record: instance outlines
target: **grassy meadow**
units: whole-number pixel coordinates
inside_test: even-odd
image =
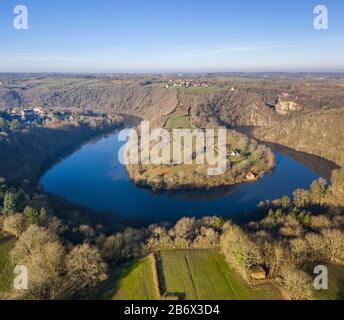
[[[7,291],[11,288],[13,279],[13,271],[14,267],[10,261],[9,254],[10,251],[13,247],[15,242],[7,240],[0,235],[0,294]]]
[[[189,88],[185,88],[179,89],[185,93],[190,94],[206,94],[213,93],[218,91],[220,90],[216,87],[193,87]]]
[[[344,266],[331,265],[329,266],[328,267],[328,274],[329,278],[328,281],[329,289],[327,290],[315,291],[314,294],[314,298],[317,300],[344,300]]]
[[[153,272],[153,266],[152,259],[149,255],[148,257],[125,264],[114,269],[110,277],[99,289],[99,293],[96,298],[107,300],[157,300],[157,293],[154,285]]]
[[[186,114],[174,114],[170,115],[166,123],[165,128],[170,129],[181,129],[192,128],[190,120],[190,116]]]
[[[263,300],[267,299],[276,300],[281,298],[276,288],[271,285],[263,285],[258,288],[249,287],[244,280],[239,277],[234,270],[230,268],[222,255],[217,250],[172,250],[170,251],[163,251],[160,253],[161,263],[166,290],[167,294],[175,294],[186,300]]]

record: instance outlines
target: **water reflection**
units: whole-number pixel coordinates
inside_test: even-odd
[[[276,167],[273,172],[265,174],[261,179],[254,183],[245,183],[229,187],[206,190],[196,190],[157,192],[147,188],[138,187],[129,180],[124,166],[119,163],[117,155],[122,145],[117,139],[117,134],[111,134],[98,139],[94,139],[80,148],[47,171],[41,179],[42,184],[46,191],[63,196],[74,203],[94,209],[119,215],[126,219],[137,219],[148,222],[173,221],[185,216],[193,216],[200,217],[208,215],[219,215],[239,220],[252,220],[252,211],[256,210],[259,200],[272,200],[285,195],[292,196],[293,191],[298,188],[308,188],[313,180],[321,176],[328,178],[330,171],[334,168],[333,164],[323,159],[271,145],[276,157]]]

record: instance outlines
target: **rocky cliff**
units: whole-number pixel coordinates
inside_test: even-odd
[[[291,112],[295,112],[303,110],[300,104],[294,101],[290,100],[287,94],[284,95],[278,97],[278,101],[275,107],[276,112],[281,115],[285,115]]]

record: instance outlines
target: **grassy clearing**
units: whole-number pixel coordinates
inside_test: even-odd
[[[191,174],[195,172],[200,165],[194,164],[181,164],[183,165],[178,165],[173,167],[155,168],[154,168],[147,170],[146,174],[147,176],[163,174],[168,174],[172,176],[175,174],[177,174],[182,171],[183,173],[187,173]]]
[[[192,87],[190,88],[185,88],[181,89],[183,92],[191,94],[206,94],[215,92],[219,90],[217,87]]]
[[[9,290],[11,288],[13,280],[13,271],[14,267],[10,261],[9,254],[10,250],[12,249],[14,245],[14,241],[4,239],[0,234],[0,292],[5,292]]]
[[[343,300],[344,298],[344,267],[342,266],[330,265],[328,267],[329,285],[329,289],[327,290],[315,291],[314,294],[314,298],[317,300]]]
[[[192,128],[189,115],[181,114],[173,114],[171,115],[170,115],[166,123],[165,127],[168,129],[175,129]]]
[[[161,252],[161,263],[163,271],[163,276],[166,287],[166,292],[170,294],[176,294],[185,299],[190,300],[194,299],[199,300],[257,300],[266,299],[271,300],[282,299],[276,289],[271,285],[266,285],[255,288],[250,287],[229,267],[224,258],[217,250],[173,250],[171,251],[165,251]]]
[[[109,280],[104,283],[99,289],[99,293],[96,298],[104,300],[157,300],[157,293],[154,285],[153,270],[153,266],[151,257],[147,257],[142,259],[131,262],[116,268],[112,273]]]

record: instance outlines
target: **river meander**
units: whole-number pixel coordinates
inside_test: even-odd
[[[312,181],[322,176],[328,178],[329,172],[334,168],[333,164],[321,158],[270,145],[276,155],[276,166],[273,172],[265,174],[263,178],[254,183],[244,183],[226,188],[198,191],[154,192],[149,189],[138,187],[129,180],[125,168],[118,160],[117,155],[123,143],[118,141],[116,132],[90,141],[82,146],[72,154],[56,164],[41,177],[41,184],[47,192],[63,196],[73,203],[94,209],[119,215],[126,219],[138,219],[147,222],[173,221],[184,216],[193,216],[200,217],[208,215],[216,215],[233,218],[233,220],[243,221],[252,219],[253,212],[260,200],[272,200],[285,195],[291,196],[294,190],[298,188],[308,188]]]

